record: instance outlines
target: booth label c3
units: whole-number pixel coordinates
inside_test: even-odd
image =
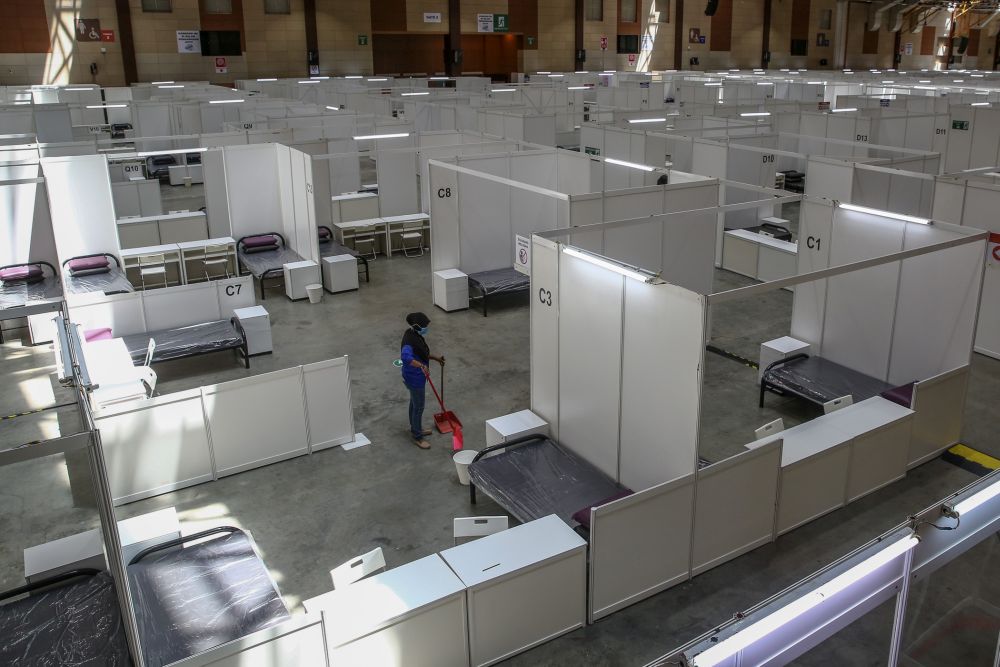
[[[539,299],[541,303],[547,306],[552,306],[552,292],[543,288],[539,288]]]

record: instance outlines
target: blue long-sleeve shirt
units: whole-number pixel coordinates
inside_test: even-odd
[[[401,351],[401,356],[402,366],[401,371],[404,383],[409,387],[416,389],[424,387],[426,380],[423,369],[412,365],[411,362],[415,359],[426,364],[426,360],[420,360],[414,353],[412,346],[408,345],[403,345]]]

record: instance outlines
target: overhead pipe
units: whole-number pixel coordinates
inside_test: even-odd
[[[892,1],[882,6],[875,10],[873,21],[869,31],[877,31],[881,26],[882,17],[885,11],[906,1],[907,0],[892,0]]]

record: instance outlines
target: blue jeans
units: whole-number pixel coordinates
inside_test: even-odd
[[[406,386],[410,394],[409,411],[409,420],[411,435],[415,440],[422,440],[423,436],[422,417],[425,404],[425,387],[414,388]]]

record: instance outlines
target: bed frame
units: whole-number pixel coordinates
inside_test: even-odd
[[[488,303],[490,295],[527,293],[530,289],[530,277],[522,274],[511,268],[505,268],[468,274],[468,279],[470,291],[470,301],[481,301],[483,316],[488,316]],[[516,284],[502,289],[490,289],[488,284],[484,284],[480,279],[488,274],[509,277]]]
[[[270,268],[264,271],[259,275],[255,275],[260,283],[261,301],[265,300],[265,280],[277,280],[271,287],[280,286],[284,284],[284,273],[283,264],[276,267]],[[241,253],[246,254],[242,249],[242,245],[245,239],[256,236],[271,235],[278,237],[281,242],[280,250],[288,250],[296,255],[301,260],[302,258],[288,248],[284,236],[278,232],[267,232],[262,234],[253,234],[242,237],[237,241],[237,253],[241,266],[245,264],[242,260]],[[248,269],[247,272],[254,276],[253,272]]]
[[[250,356],[248,350],[247,336],[238,318],[234,317],[229,319],[229,323],[239,336],[240,340],[239,344],[233,344],[229,341],[220,341],[212,347],[207,346],[203,349],[176,351],[165,357],[161,354],[158,359],[157,354],[162,349],[157,347],[149,364],[151,364],[231,350],[236,350],[238,357],[242,356],[245,368],[250,369]],[[130,350],[133,358],[133,362],[142,361],[146,353],[146,346],[149,339],[156,340],[166,334],[175,334],[191,328],[192,325],[142,333],[123,337],[128,348],[128,340],[143,340],[147,342]],[[203,323],[207,325],[218,324],[226,321],[219,320],[214,322]]]
[[[827,366],[841,374],[841,379],[845,381],[851,391],[845,391],[838,394],[828,396],[824,394],[821,400],[815,396],[797,391],[793,388],[769,380],[769,374],[774,369],[810,358],[810,354],[798,353],[783,359],[778,360],[768,365],[762,372],[759,393],[759,407],[764,407],[764,396],[767,391],[780,395],[789,395],[796,396],[820,407],[826,402],[849,394],[853,396],[855,403],[878,395],[886,390],[891,389],[892,385],[836,363],[817,357]]]
[[[115,266],[115,270],[125,281],[129,286],[130,290],[114,290],[109,292],[101,289],[106,294],[114,294],[125,293],[134,291],[134,288],[128,280],[122,268],[121,262],[115,254],[107,253],[94,253],[85,255],[75,256],[63,261],[61,265],[64,270],[64,275],[73,280],[72,272],[66,274],[65,270],[68,263],[77,259],[83,259],[93,257],[106,257],[114,261]],[[81,276],[81,278],[87,277],[91,277],[104,274],[91,274],[91,276]],[[89,290],[92,291],[99,291],[97,290]]]

